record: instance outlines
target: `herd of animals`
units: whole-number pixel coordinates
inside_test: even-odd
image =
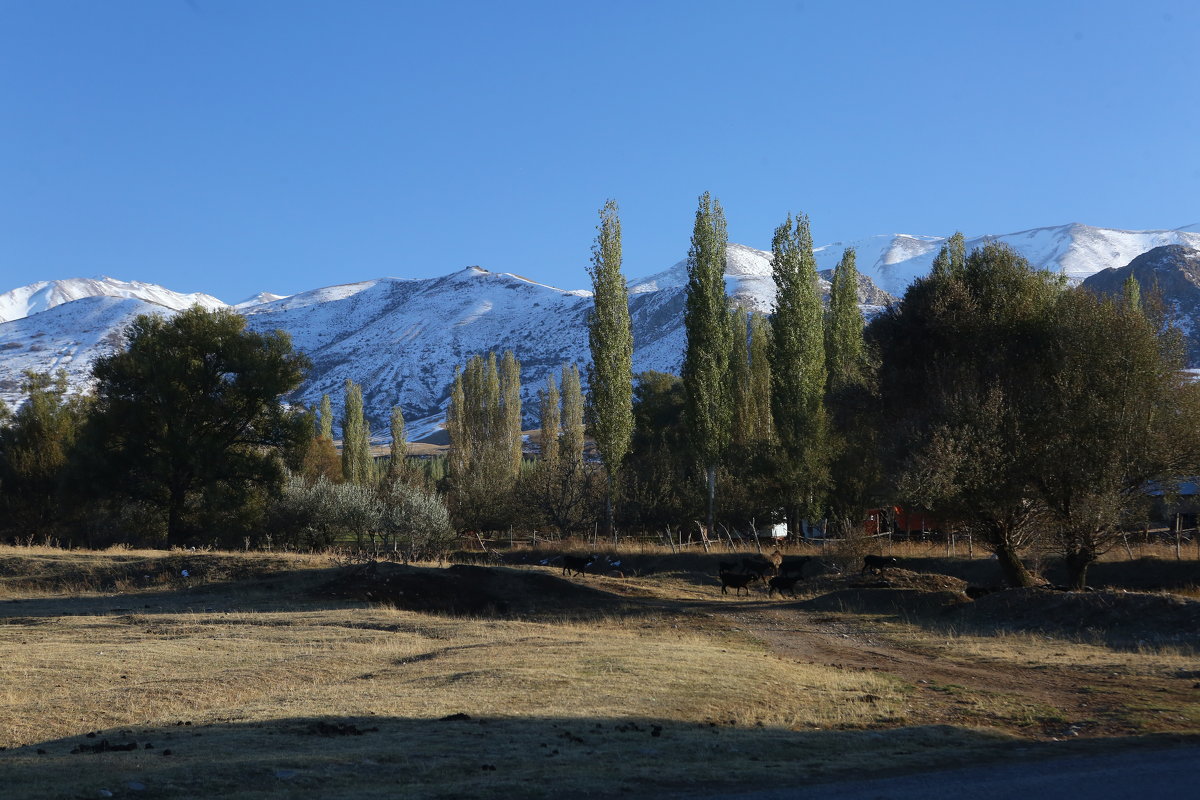
[[[777,549],[768,554],[740,558],[740,561],[718,561],[718,577],[721,583],[721,594],[728,594],[728,588],[734,588],[736,597],[744,590],[749,594],[751,583],[764,582],[770,598],[777,592],[781,597],[786,593],[796,597],[795,585],[803,579],[806,567],[817,558],[812,556],[785,556]],[[562,576],[586,575],[589,567],[601,563],[601,557],[596,554],[582,556],[562,555]],[[901,564],[894,556],[866,555],[863,559],[862,573],[897,567]],[[614,570],[622,565],[620,561],[614,561],[606,557],[602,560],[607,569]]]

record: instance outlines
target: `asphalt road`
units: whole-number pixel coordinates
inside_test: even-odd
[[[720,795],[721,800],[896,800],[1038,800],[1043,797],[1058,800],[1189,800],[1200,797],[1200,746],[1193,745],[1159,750],[1146,750],[1036,760],[913,774],[850,782],[818,783],[790,788]]]

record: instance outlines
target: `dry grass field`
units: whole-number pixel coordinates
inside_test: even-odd
[[[1193,623],[1200,604],[1176,594],[1096,593],[1070,606],[1050,593],[999,593],[971,602],[925,563],[936,554],[905,552],[922,571],[808,576],[795,597],[721,596],[714,566],[721,555],[639,548],[622,553],[622,575],[563,578],[549,551],[513,551],[500,566],[380,565],[378,591],[354,593],[363,571],[319,555],[90,551],[0,547],[0,793],[6,798],[148,797],[437,797],[666,796],[807,783],[855,775],[1176,739],[1200,732],[1200,627]],[[989,565],[942,558],[937,573],[968,575]],[[1160,567],[1185,591],[1190,564]]]

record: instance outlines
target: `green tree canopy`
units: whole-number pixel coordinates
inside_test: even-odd
[[[948,266],[911,285],[900,302],[874,319],[868,331],[882,358],[879,377],[883,453],[887,472],[901,501],[945,515],[976,532],[995,553],[1009,583],[1028,586],[1033,579],[1020,560],[1020,553],[1040,531],[1042,511],[1032,484],[1038,413],[1049,388],[1042,383],[1046,349],[1052,338],[1051,318],[1064,286],[1060,277],[1033,268],[1023,257],[1004,245],[993,243],[971,253],[959,268],[949,246],[944,254]]]
[[[1124,298],[1100,298],[1081,288],[1063,294],[1054,308],[1051,335],[1044,353],[1043,393],[1038,408],[1038,426],[1032,438],[1036,467],[1032,472],[1039,499],[1046,508],[1053,540],[1065,559],[1072,587],[1083,588],[1088,566],[1117,542],[1122,524],[1129,524],[1145,503],[1147,486],[1152,481],[1168,489],[1173,483],[1200,470],[1200,387],[1183,373],[1183,350],[1177,330],[1165,329],[1141,311],[1135,290],[1127,286]]]
[[[73,447],[87,408],[86,400],[68,395],[66,373],[61,371],[54,376],[32,372],[25,373],[21,386],[26,401],[8,418],[7,408],[0,408],[0,528],[22,537],[46,537],[58,531],[63,515],[61,497]]]
[[[244,318],[229,310],[207,311],[195,306],[168,319],[155,315],[138,316],[126,331],[126,348],[96,361],[93,371],[96,399],[88,427],[89,450],[98,458],[95,480],[159,509],[166,518],[167,543],[178,544],[197,531],[190,523],[193,510],[220,495],[222,505],[238,505],[252,488],[278,489],[283,473],[279,452],[306,445],[311,437],[303,415],[285,408],[280,399],[298,386],[308,365],[307,358],[293,352],[290,339],[284,332],[262,333],[247,331]]]

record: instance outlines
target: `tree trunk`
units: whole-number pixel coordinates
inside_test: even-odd
[[[614,546],[617,544],[615,533],[614,508],[613,496],[615,489],[615,477],[612,473],[608,474],[606,498],[605,499],[605,527],[604,531],[606,540],[611,538]]]
[[[1073,591],[1082,591],[1086,589],[1086,576],[1088,568],[1096,560],[1096,556],[1089,549],[1079,548],[1065,553],[1065,564],[1068,571],[1068,586]]]
[[[183,530],[183,514],[186,502],[186,490],[178,486],[171,486],[170,493],[166,536],[168,548],[177,545],[183,545],[180,540]]]
[[[1033,576],[1024,565],[1015,549],[1008,542],[993,542],[992,549],[996,556],[1005,581],[1009,586],[1017,588],[1027,588],[1036,585]]]
[[[716,476],[716,466],[708,466],[705,470],[706,474],[707,496],[706,526],[708,530],[712,530],[715,522],[715,498]]]

